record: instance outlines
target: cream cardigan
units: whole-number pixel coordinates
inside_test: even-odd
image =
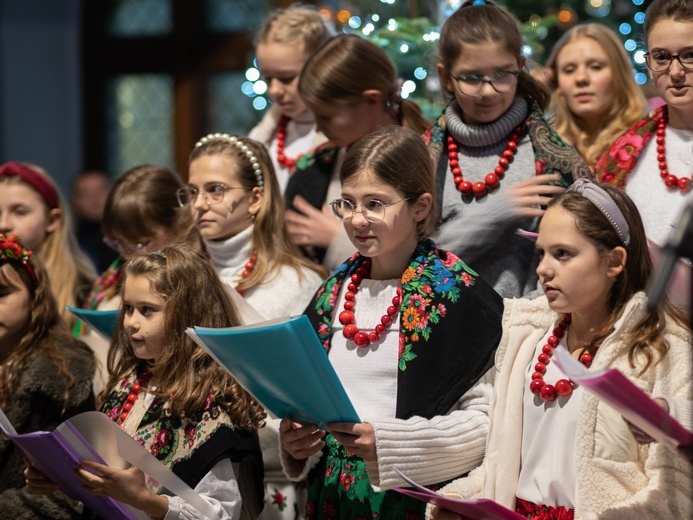
[[[659,444],[638,445],[618,412],[586,391],[580,409],[575,448],[576,468],[575,519],[624,520],[638,518],[690,518],[693,511],[693,465],[682,455],[668,450]],[[525,373],[537,344],[558,316],[548,308],[546,297],[533,300],[518,299],[506,300],[503,322],[504,333],[496,355],[496,374],[489,435],[484,463],[468,475],[445,486],[439,492],[465,498],[486,497],[514,510],[516,489],[521,463],[522,417],[522,395],[525,384]],[[628,303],[612,334],[605,341],[594,358],[592,370],[616,367],[650,395],[666,395],[691,404],[693,382],[691,334],[673,323],[668,323],[665,333],[669,348],[666,357],[638,378],[638,370],[629,367],[627,347],[620,341],[624,334],[635,326],[645,314],[646,295],[638,293]],[[430,505],[426,515],[430,519]]]

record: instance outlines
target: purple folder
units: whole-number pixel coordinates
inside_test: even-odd
[[[403,474],[395,468],[395,471],[414,489],[398,488],[393,488],[397,491],[406,495],[428,503],[432,503],[441,509],[462,515],[465,518],[473,520],[523,520],[524,517],[490,499],[473,499],[467,500],[452,498],[432,491],[420,485]]]
[[[79,501],[101,517],[116,520],[134,520],[147,519],[146,515],[133,509],[128,506],[109,497],[93,495],[84,490],[84,484],[76,473],[76,468],[81,461],[89,460],[103,464],[107,464],[68,419],[52,432],[35,432],[18,435],[1,409],[0,412],[0,428],[23,452],[32,465],[49,479],[57,484],[66,496]]]

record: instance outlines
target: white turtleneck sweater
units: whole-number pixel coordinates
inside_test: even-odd
[[[245,300],[265,318],[270,319],[302,314],[308,304],[322,282],[321,278],[316,272],[306,268],[296,269],[286,264],[275,269],[261,284],[251,288],[245,294]],[[203,240],[212,262],[222,281],[232,287],[236,287],[241,279],[241,273],[252,252],[252,236],[253,226],[249,226],[244,231],[224,241],[213,241]]]
[[[292,118],[288,123],[286,130],[284,154],[291,159],[295,159],[327,141],[326,137],[317,130],[312,112],[306,111]],[[286,167],[277,162],[277,145],[276,132],[282,114],[277,106],[273,106],[265,115],[261,121],[249,132],[249,137],[263,143],[268,149],[282,194],[284,193],[291,171]]]

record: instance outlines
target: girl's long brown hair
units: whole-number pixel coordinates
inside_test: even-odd
[[[143,276],[149,280],[151,289],[164,300],[165,347],[160,357],[148,365],[156,395],[171,402],[173,413],[180,415],[193,413],[201,408],[210,395],[226,410],[235,426],[250,430],[260,427],[266,415],[262,407],[218,364],[185,333],[186,328],[196,326],[219,328],[239,325],[240,321],[226,287],[219,279],[212,265],[202,252],[185,246],[169,246],[156,253],[135,256],[125,264],[123,287],[129,277]],[[132,373],[143,361],[135,357],[123,322],[125,311],[121,310],[107,361],[110,378],[100,397],[104,399],[117,383]]]
[[[35,282],[24,266],[14,262],[0,263],[0,284],[12,286],[24,286],[28,289],[31,302],[29,319],[22,338],[0,367],[0,407],[4,406],[8,398],[12,396],[27,365],[38,355],[46,355],[52,360],[58,370],[58,376],[64,376],[66,381],[63,397],[63,413],[67,407],[70,391],[74,385],[74,377],[69,368],[65,348],[65,344],[71,344],[84,351],[86,355],[94,356],[90,349],[83,343],[73,338],[59,313],[55,298],[50,287],[46,270],[36,256],[32,256],[28,261],[37,277]]]
[[[594,244],[603,260],[617,247],[625,247],[627,254],[625,268],[617,277],[610,293],[608,305],[610,316],[605,327],[581,347],[594,354],[602,343],[614,330],[615,323],[621,316],[626,305],[637,292],[645,291],[653,270],[653,266],[649,253],[643,224],[637,208],[628,195],[611,185],[599,184],[615,202],[625,217],[630,233],[630,241],[628,246],[624,246],[614,228],[600,210],[591,202],[580,194],[569,192],[552,199],[547,207],[560,206],[574,215],[577,230]],[[627,334],[624,340],[629,347],[629,362],[633,368],[637,364],[642,366],[641,374],[664,357],[668,350],[669,346],[663,336],[667,321],[671,319],[680,326],[691,330],[683,312],[665,299],[655,312],[649,313]]]
[[[234,136],[241,142],[247,146],[257,158],[261,167],[264,186],[260,210],[255,217],[251,247],[259,253],[255,267],[249,276],[242,279],[236,288],[240,293],[260,284],[284,265],[293,267],[301,277],[301,268],[306,268],[314,271],[324,278],[326,274],[322,268],[305,258],[290,237],[286,228],[284,216],[285,211],[284,200],[274,170],[274,166],[264,145],[252,139],[241,136]],[[229,161],[230,166],[237,169],[241,184],[249,190],[259,186],[251,162],[244,152],[226,137],[210,138],[204,143],[194,148],[189,157],[189,163],[202,156],[223,156]]]
[[[303,67],[299,81],[298,91],[306,103],[323,103],[347,105],[360,101],[365,90],[379,90],[385,100],[389,100],[391,105],[399,93],[400,87],[398,83],[396,68],[383,49],[359,36],[342,34],[330,39],[311,56]],[[426,129],[429,123],[423,116],[419,106],[414,102],[405,99],[395,101],[401,103],[401,126],[412,129],[421,135]]]
[[[512,14],[488,1],[483,5],[473,5],[472,0],[468,0],[447,19],[442,28],[438,47],[439,53],[439,61],[449,75],[453,64],[463,51],[465,45],[473,45],[489,42],[500,44],[510,55],[516,56],[519,61],[522,57],[523,40],[518,21]],[[521,70],[518,78],[517,92],[527,99],[536,102],[543,111],[548,105],[550,93],[546,86],[530,75],[527,71]]]

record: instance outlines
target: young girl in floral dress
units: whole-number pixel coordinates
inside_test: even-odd
[[[357,141],[346,154],[340,173],[341,196],[330,204],[358,252],[336,269],[316,294],[306,311],[362,423],[328,423],[327,432],[283,418],[280,430],[284,470],[293,480],[308,478],[310,484],[306,518],[320,518],[422,518],[424,504],[391,490],[404,484],[395,468],[425,485],[435,485],[467,472],[482,461],[488,421],[487,413],[493,384],[488,374],[500,333],[501,298],[454,254],[436,248],[428,238],[436,226],[435,190],[429,155],[418,133],[390,125]]]

